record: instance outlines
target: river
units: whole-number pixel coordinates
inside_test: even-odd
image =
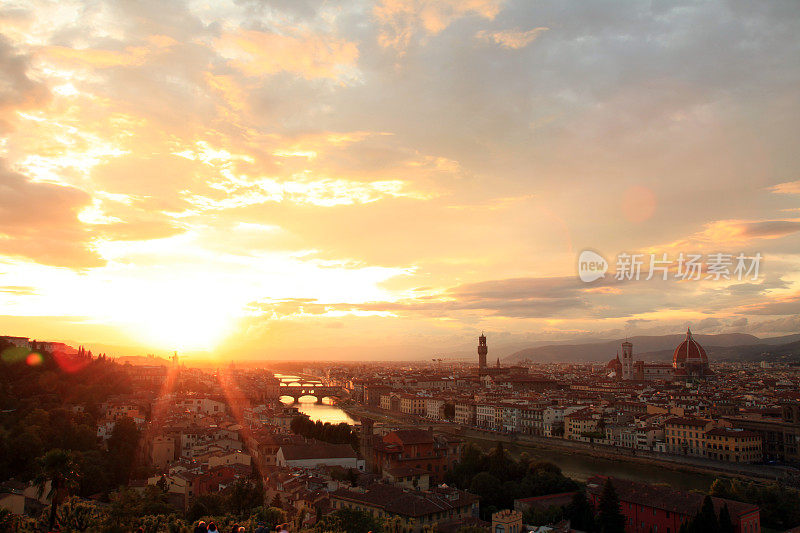
[[[327,397],[323,399],[322,403],[317,403],[315,397],[311,396],[302,396],[297,403],[293,403],[293,398],[289,396],[282,396],[281,401],[287,405],[293,405],[298,408],[301,412],[309,416],[312,421],[328,422],[332,424],[337,424],[343,422],[356,425],[357,421],[336,405],[333,399]],[[320,381],[312,379],[306,379],[295,375],[275,373],[275,377],[281,380],[283,384],[297,383],[302,384],[321,385]]]
[[[524,451],[535,460],[545,461],[558,465],[566,476],[582,481],[597,474],[614,476],[643,482],[667,484],[675,488],[686,490],[697,489],[707,491],[716,476],[700,473],[679,471],[657,465],[627,462],[589,456],[565,451],[537,448],[533,446],[520,446],[514,443],[503,443],[513,457]],[[324,398],[320,405],[313,396],[304,396],[295,404],[291,396],[282,396],[281,401],[287,405],[295,405],[313,421],[329,422],[335,424],[342,422],[357,424],[356,420],[336,405],[331,398]],[[283,384],[295,383],[302,384],[322,384],[318,380],[302,378],[296,375],[275,373],[275,377],[279,378]],[[469,438],[472,442],[486,450],[492,449],[497,443],[490,438],[482,439]]]
[[[716,476],[704,473],[675,470],[654,464],[638,463],[590,456],[571,452],[567,450],[561,451],[548,448],[539,448],[534,445],[519,445],[515,443],[503,442],[504,446],[512,456],[517,457],[524,451],[535,461],[545,461],[557,465],[565,475],[581,482],[596,474],[618,477],[643,482],[668,485],[676,489],[689,490],[697,489],[707,491]],[[481,448],[487,451],[496,446],[496,441],[489,439],[480,439],[470,438],[469,440]]]

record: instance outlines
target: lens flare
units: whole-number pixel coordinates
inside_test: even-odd
[[[10,364],[19,362],[25,360],[25,359],[29,352],[27,349],[20,347],[16,347],[12,346],[2,351],[0,358],[3,363]]]
[[[31,352],[25,360],[26,364],[30,366],[38,366],[42,364],[43,358],[40,354],[35,352]]]

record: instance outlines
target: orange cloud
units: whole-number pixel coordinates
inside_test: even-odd
[[[765,301],[760,301],[756,303],[748,305],[740,306],[736,313],[743,314],[770,315],[796,315],[800,313],[800,292],[784,293],[776,295],[771,298],[764,298]]]
[[[511,30],[505,30],[493,32],[482,30],[476,33],[475,37],[481,41],[494,43],[509,49],[520,49],[525,47],[537,39],[542,32],[549,30],[547,27],[537,27],[527,31]]]
[[[665,248],[674,249],[681,249],[686,251],[701,250],[710,247],[717,248],[722,245],[729,244],[742,244],[758,239],[777,239],[792,234],[800,232],[800,219],[752,221],[748,220],[720,220],[706,224],[703,230],[683,239],[668,244]],[[656,247],[652,250],[663,251],[665,247]]]
[[[259,77],[284,71],[298,74],[307,79],[322,78],[329,78],[341,80],[355,77],[354,71],[359,54],[356,44],[346,40],[311,34],[299,37],[275,33],[241,29],[233,33],[229,33],[217,40],[217,45],[223,55],[230,60],[230,64],[248,76]]]
[[[234,120],[240,118],[241,113],[245,112],[248,108],[247,98],[244,90],[234,77],[225,75],[215,75],[209,72],[205,72],[204,78],[210,89],[216,94],[220,96],[230,112],[225,114]]]
[[[107,68],[119,66],[134,66],[144,64],[152,55],[166,50],[177,42],[169,37],[156,35],[147,38],[148,45],[142,46],[128,46],[121,50],[86,48],[80,49],[61,46],[47,46],[39,49],[39,56],[59,63],[94,68]]]
[[[90,246],[91,236],[78,218],[78,213],[91,202],[89,195],[80,189],[45,183],[36,183],[29,181],[22,175],[8,170],[0,165],[0,253],[30,259],[43,264],[79,268],[99,266],[104,263]]]
[[[2,72],[2,83],[0,83],[0,133],[3,133],[5,120],[16,110],[30,108],[43,104],[47,99],[49,95],[45,85],[30,78],[28,74],[29,60],[28,56],[19,54],[4,37],[0,34],[0,72]]]
[[[795,181],[782,183],[769,188],[770,191],[777,194],[786,194],[795,195],[800,194],[800,180]]]
[[[428,2],[420,0],[384,0],[374,7],[373,13],[382,26],[378,39],[380,46],[394,48],[400,50],[405,50],[416,33],[421,31],[428,35],[436,35],[445,29],[457,19],[469,15],[476,15],[491,20],[499,13],[503,0],[444,0],[437,2]]]

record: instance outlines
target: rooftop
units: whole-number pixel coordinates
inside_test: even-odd
[[[636,482],[619,478],[609,478],[597,475],[587,480],[587,492],[599,497],[601,493],[606,480],[611,479],[620,501],[692,516],[698,512],[702,505],[704,495],[698,493],[675,490],[667,487]],[[755,505],[721,498],[712,498],[717,513],[726,502],[733,521],[747,514],[759,512],[759,507]]]

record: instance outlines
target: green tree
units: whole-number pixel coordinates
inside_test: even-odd
[[[711,495],[754,504],[761,508],[761,524],[766,528],[782,530],[800,526],[800,491],[787,486],[781,483],[772,483],[750,482],[739,480],[716,479],[712,485],[710,491]]]
[[[591,533],[596,531],[596,521],[593,507],[586,497],[585,491],[579,489],[575,494],[566,509],[566,516],[570,519],[572,528]]]
[[[710,488],[710,495],[717,497],[724,498],[730,498],[730,486],[726,479],[716,478]]]
[[[534,509],[525,513],[523,517],[523,523],[539,526],[557,523],[564,518],[564,507],[553,505],[544,510]]]
[[[155,515],[168,515],[174,513],[175,509],[168,503],[167,496],[156,485],[148,485],[141,493],[129,488],[124,488],[111,495],[107,514],[107,518],[110,524],[128,524],[132,523],[142,516]],[[197,501],[205,497],[201,495]]]
[[[39,459],[39,472],[34,481],[38,489],[39,497],[48,491],[47,496],[51,503],[48,524],[51,531],[55,527],[58,506],[69,493],[77,489],[79,477],[76,464],[72,453],[62,449],[52,449]]]
[[[497,500],[502,488],[501,483],[497,477],[487,472],[481,472],[474,477],[469,487],[469,491],[474,494],[480,496],[482,501],[488,506],[493,505]]]
[[[69,497],[63,501],[58,510],[58,521],[62,531],[66,533],[77,532],[83,532],[98,526],[101,520],[100,515],[96,506],[92,504],[74,497]]]
[[[497,446],[493,449],[489,455],[489,473],[499,479],[505,480],[509,478],[515,465],[512,459],[506,453],[502,442],[498,442]]]
[[[735,529],[733,524],[731,518],[727,503],[725,503],[721,509],[719,515],[719,529],[720,533],[734,533]]]
[[[276,493],[271,502],[270,503],[270,507],[281,509],[283,508],[283,504],[279,493]]]
[[[603,487],[598,508],[598,524],[602,533],[624,533],[625,529],[625,518],[621,511],[620,503],[615,489],[610,479],[607,479]]]
[[[166,475],[162,475],[160,479],[156,482],[156,485],[162,492],[167,493],[169,489],[170,485],[170,483]]]
[[[712,499],[709,495],[706,495],[703,500],[702,506],[699,512],[692,522],[696,522],[696,531],[706,533],[719,533],[719,525],[717,516],[714,507]]]
[[[286,520],[286,514],[282,509],[274,507],[262,507],[254,508],[249,519],[257,524],[262,524],[272,528],[277,524],[284,523]]]
[[[345,533],[367,533],[380,530],[380,525],[368,514],[361,511],[350,509],[340,509],[329,514],[321,518],[315,526],[314,531],[320,533],[340,532]]]
[[[204,517],[217,516],[226,515],[227,500],[221,494],[217,493],[212,493],[196,497],[189,509],[187,513],[187,518],[192,522]]]
[[[263,484],[259,478],[254,481],[248,480],[238,480],[231,486],[230,503],[230,510],[235,514],[241,516],[249,516],[252,510],[264,504],[264,493]]]
[[[13,514],[9,510],[5,508],[0,508],[0,527],[4,531],[12,531],[14,526],[15,518]]]
[[[116,419],[113,431],[107,443],[109,455],[109,461],[115,483],[122,485],[126,485],[129,480],[130,474],[134,464],[136,455],[136,451],[139,443],[139,432],[134,421],[130,417],[124,416]]]

